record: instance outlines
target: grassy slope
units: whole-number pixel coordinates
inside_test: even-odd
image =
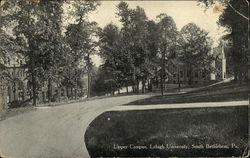
[[[248,100],[249,98],[249,85],[245,83],[241,85],[237,83],[221,83],[223,84],[216,85],[206,88],[198,90],[197,90],[183,94],[176,94],[161,96],[153,96],[153,97],[129,103],[128,105],[144,105],[159,104],[180,103],[185,103],[206,102],[216,102],[229,101]]]
[[[187,156],[191,157],[196,156],[237,156],[242,155],[244,149],[247,145],[248,139],[248,106],[243,106],[241,107],[199,108],[193,109],[175,109],[153,110],[132,111],[114,112],[107,112],[99,116],[93,121],[85,134],[85,140],[88,151],[92,157],[107,156],[133,157],[140,156],[159,156],[163,157],[174,156]],[[159,145],[164,144],[186,145],[191,146],[192,144],[196,145],[215,144],[228,145],[232,143],[237,144],[239,148],[235,149],[224,149],[220,150],[216,149],[211,150],[207,149],[197,150],[199,149],[190,149],[154,150],[150,149],[140,150],[133,150],[129,149],[123,150],[114,150],[114,144],[125,145],[133,144],[149,146],[149,144]]]

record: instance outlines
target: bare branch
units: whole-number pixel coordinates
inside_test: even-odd
[[[249,21],[249,18],[241,13],[237,10],[229,3],[227,4],[239,15],[248,21]]]
[[[249,5],[249,1],[247,0],[244,1],[247,3],[248,7]]]

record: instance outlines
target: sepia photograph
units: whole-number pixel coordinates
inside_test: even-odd
[[[249,38],[249,0],[243,0],[0,0],[0,158],[100,158],[145,157],[151,158],[182,157],[240,157],[244,158],[250,156],[249,91],[250,71]]]

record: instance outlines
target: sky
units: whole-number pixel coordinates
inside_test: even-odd
[[[209,32],[209,36],[211,36],[214,41],[214,46],[218,45],[217,41],[224,33],[224,29],[218,26],[217,23],[219,17],[222,12],[221,10],[217,10],[213,7],[205,11],[205,9],[198,5],[197,6],[197,1],[127,1],[129,8],[134,8],[137,6],[143,7],[147,16],[150,20],[156,20],[156,16],[162,13],[165,13],[173,18],[176,23],[178,30],[179,30],[185,25],[191,22],[193,22],[203,29]],[[92,12],[88,18],[92,21],[96,21],[102,28],[108,24],[112,22],[112,23],[117,25],[117,26],[121,27],[121,23],[119,21],[119,17],[116,15],[117,11],[116,7],[119,1],[101,1],[101,6],[98,7],[96,11]],[[101,61],[96,55],[93,59],[97,66],[100,65]],[[217,7],[220,4],[216,4]]]

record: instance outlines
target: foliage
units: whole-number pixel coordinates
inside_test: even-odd
[[[134,85],[134,89],[138,92],[138,85],[141,80],[144,86],[146,80],[153,76],[154,71],[155,67],[155,63],[154,63],[157,53],[158,42],[157,31],[157,27],[153,21],[149,21],[145,13],[144,9],[137,6],[135,9],[128,8],[128,4],[125,2],[120,2],[117,7],[119,12],[116,14],[120,17],[120,21],[123,26],[121,29],[121,43],[122,43],[124,52],[121,54],[126,54],[128,60],[126,61],[129,69],[127,76],[132,79]],[[149,39],[152,37],[154,39]],[[155,39],[155,41],[151,41]]]
[[[184,61],[189,65],[193,65],[193,67],[197,67],[198,66],[202,68],[202,69],[206,69],[211,66],[209,64],[209,63],[211,47],[212,42],[210,37],[208,36],[208,32],[200,28],[195,24],[194,23],[190,23],[186,25],[181,29],[181,32],[184,40],[183,47],[183,54],[181,54]]]
[[[208,35],[208,32],[198,27],[197,25],[193,23],[188,23],[190,24],[185,25],[181,30],[182,35],[184,40],[182,44],[183,50],[181,54],[180,53],[180,58],[182,59],[189,69],[190,73],[190,75],[189,82],[192,83],[192,73],[198,66],[200,71],[212,72],[211,67],[212,60],[213,58],[211,52],[211,47],[212,43],[211,39]]]
[[[5,54],[1,54],[2,58],[11,51],[15,54],[19,54],[25,58],[25,66],[28,71],[28,82],[32,84],[33,98],[33,104],[36,104],[36,96],[39,88],[47,84],[48,84],[48,89],[53,82],[59,84],[68,79],[66,77],[72,74],[66,73],[74,70],[73,73],[78,75],[73,76],[73,80],[79,83],[78,79],[74,79],[80,76],[84,70],[77,66],[83,58],[86,53],[85,50],[93,51],[94,43],[92,40],[93,29],[96,29],[96,23],[89,23],[86,17],[89,12],[95,10],[99,3],[90,1],[78,2],[67,2],[73,5],[75,12],[70,12],[71,16],[75,16],[77,24],[70,24],[67,28],[66,38],[63,37],[62,26],[62,21],[63,5],[67,3],[65,0],[52,1],[42,0],[37,1],[7,1],[0,7],[4,14],[1,17],[5,31],[9,31],[12,36],[9,37],[1,32],[1,36],[4,36],[3,43],[1,42],[1,48]],[[73,37],[77,37],[77,35],[80,35],[79,40],[74,40]],[[80,30],[80,34],[76,32]],[[82,67],[86,67],[83,63]],[[73,42],[78,41],[78,44]],[[70,71],[64,71],[65,69]]]
[[[228,30],[228,35],[223,39],[229,41],[228,43],[231,43],[231,51],[229,51],[226,55],[227,60],[228,59],[229,64],[229,69],[233,69],[234,73],[235,80],[239,80],[242,81],[244,77],[246,79],[247,72],[248,70],[247,66],[249,58],[249,46],[248,48],[249,42],[249,2],[246,0],[240,0],[242,1],[234,0],[223,0],[219,1],[225,8],[223,12],[220,16],[218,23],[222,26],[227,28]],[[214,0],[199,0],[200,4],[205,4],[206,7],[210,7],[214,4]]]
[[[68,50],[66,61],[67,65],[63,67],[63,72],[64,80],[61,82],[68,88],[73,88],[73,86],[76,90],[78,86],[82,87],[83,86],[81,81],[83,76],[87,71],[91,71],[92,62],[91,61],[90,55],[96,52],[97,42],[93,39],[96,35],[99,29],[96,23],[88,21],[88,14],[96,9],[99,5],[99,3],[94,1],[71,1],[70,4],[73,7],[69,11],[69,15],[74,19],[74,23],[69,24],[66,28],[65,36],[65,40]]]

